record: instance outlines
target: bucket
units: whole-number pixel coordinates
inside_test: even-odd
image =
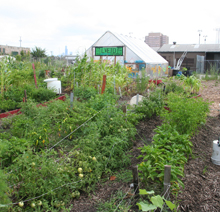
[[[47,89],[55,90],[53,91],[58,94],[62,93],[61,88],[61,81],[59,80],[56,79],[58,78],[48,78],[50,79],[45,79],[44,82],[47,82]]]
[[[214,140],[213,143],[213,151],[211,159],[214,164],[219,165],[220,165],[220,147],[218,143],[218,140]]]

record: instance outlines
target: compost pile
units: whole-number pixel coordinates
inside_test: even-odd
[[[220,133],[220,123],[219,110],[220,97],[219,95],[220,91],[220,87],[218,82],[212,81],[206,81],[208,82],[203,82],[204,88],[201,92],[203,99],[205,99],[213,102],[210,108],[211,110],[209,116],[205,125],[200,128],[198,133],[191,138],[194,146],[193,151],[194,157],[189,159],[188,163],[185,166],[185,176],[183,180],[185,187],[179,194],[177,199],[180,200],[178,209],[179,211],[206,212],[215,212],[220,211],[220,166],[216,165],[211,162],[212,150],[212,145],[213,140],[217,140]]]

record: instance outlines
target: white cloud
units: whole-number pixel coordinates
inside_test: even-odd
[[[87,0],[43,0],[34,1],[32,0],[8,0],[0,2],[1,13],[0,16],[0,24],[1,32],[0,36],[1,44],[20,46],[19,40],[21,35],[22,46],[33,48],[35,46],[47,49],[48,54],[52,51],[56,54],[64,52],[65,46],[74,53],[85,47],[86,48],[90,47],[105,31],[109,30],[124,34],[128,34],[131,32],[133,36],[143,39],[150,32],[160,32],[170,37],[170,44],[174,41],[178,43],[198,43],[199,39],[199,28],[203,31],[200,39],[200,43],[204,43],[204,35],[208,35],[206,43],[216,43],[216,31],[213,30],[220,27],[220,15],[218,11],[218,0],[211,0],[205,4],[201,1],[197,1],[186,0],[182,2],[171,0],[163,1],[165,0],[149,1],[144,0],[130,1],[121,1],[115,0],[107,1],[95,0],[91,1]]]

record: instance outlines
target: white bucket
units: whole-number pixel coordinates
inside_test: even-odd
[[[137,105],[137,103],[142,101],[143,100],[143,96],[141,95],[136,95],[132,97],[130,101],[130,105]]]
[[[220,146],[218,146],[218,140],[214,140],[213,143],[213,151],[211,159],[214,164],[219,165],[220,165]]]
[[[56,79],[58,78],[48,78],[50,79],[45,79],[44,82],[47,82],[47,89],[51,89],[55,91],[54,92],[58,94],[62,93],[61,88],[61,81],[59,80]]]

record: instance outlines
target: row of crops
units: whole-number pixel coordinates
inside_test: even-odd
[[[146,184],[152,182],[161,184],[163,177],[163,168],[165,164],[172,165],[172,190],[177,192],[183,185],[180,178],[183,174],[183,168],[188,156],[192,153],[190,138],[200,124],[205,123],[206,116],[208,111],[208,104],[200,98],[190,98],[193,87],[198,89],[199,83],[194,77],[194,84],[187,84],[188,78],[183,78],[178,81],[172,79],[165,82],[166,88],[149,84],[149,78],[142,74],[142,78],[133,79],[129,77],[129,70],[119,65],[111,66],[104,64],[94,63],[85,56],[78,59],[75,65],[66,69],[64,75],[61,67],[39,63],[35,63],[38,88],[35,87],[32,66],[27,62],[1,62],[1,101],[11,106],[14,101],[21,110],[22,114],[8,117],[1,120],[0,149],[1,166],[0,175],[0,203],[3,211],[58,211],[69,208],[72,201],[82,194],[93,192],[97,183],[113,172],[128,166],[130,162],[130,156],[127,152],[133,147],[132,139],[135,139],[136,127],[140,120],[155,114],[161,116],[163,120],[163,125],[157,129],[157,133],[154,137],[153,145],[145,146],[141,149],[143,161],[139,166],[140,177]],[[73,91],[75,97],[72,104],[67,93],[65,101],[52,101],[45,107],[35,107],[38,103],[54,99],[54,92],[46,89],[44,71],[51,69],[51,77],[57,77],[62,80],[63,89],[68,92]],[[139,93],[147,97],[135,107],[128,106],[126,114],[119,103],[119,89],[123,96]],[[102,84],[102,75],[107,75],[107,82],[104,94],[100,94],[99,88]],[[22,102],[24,91],[27,91],[27,102]],[[168,106],[171,112],[165,111],[164,106]],[[9,109],[5,106],[3,112]]]

